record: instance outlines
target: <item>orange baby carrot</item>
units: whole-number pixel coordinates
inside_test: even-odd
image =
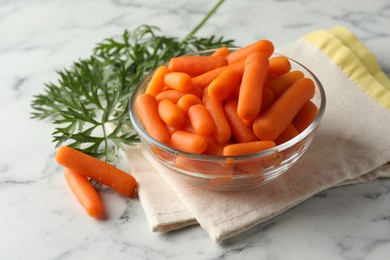
[[[223,155],[223,149],[226,144],[227,146],[227,143],[220,144],[214,136],[215,135],[206,135],[208,136],[203,136],[203,137],[206,141],[208,144],[206,149],[204,152],[205,154],[212,155]]]
[[[181,109],[186,116],[188,115],[188,109],[192,106],[198,104],[202,104],[202,103],[201,99],[196,96],[192,94],[187,94],[183,96],[178,100],[176,105]]]
[[[192,153],[200,154],[204,152],[205,151],[207,147],[207,143],[203,137],[197,134],[195,134],[180,130],[178,130],[172,134],[171,141],[172,146],[180,150]]]
[[[233,99],[232,99],[228,101],[227,101],[224,106],[224,110],[228,121],[230,125],[232,134],[236,140],[236,141],[240,143],[256,141],[258,140],[256,136],[254,134],[252,128],[244,124],[244,123],[238,115],[237,112],[237,101]]]
[[[155,71],[151,79],[146,88],[145,93],[155,96],[160,92],[162,91],[165,86],[164,83],[164,78],[166,74],[170,72],[166,66],[159,66]]]
[[[290,71],[291,70],[291,66],[290,62],[287,57],[283,56],[276,56],[269,59],[269,72],[267,72],[271,75],[278,76],[280,76]]]
[[[181,57],[171,58],[169,62],[168,69],[173,72],[184,72],[192,77],[197,76],[211,70],[228,65],[228,61],[225,57],[213,56],[179,56]]]
[[[212,53],[211,56],[213,56],[226,57],[229,53],[229,49],[226,47],[221,47],[219,48]]]
[[[278,144],[278,145],[288,141],[298,135],[299,133],[296,128],[295,128],[293,124],[289,124],[277,138],[275,139],[275,143]]]
[[[152,137],[161,142],[165,144],[169,144],[171,136],[165,126],[158,113],[158,104],[155,97],[149,94],[142,94],[136,98],[134,106],[137,114],[145,129]]]
[[[241,75],[236,71],[232,69],[228,69],[224,71],[213,80],[208,87],[208,93],[211,98],[222,101],[223,100],[230,96],[233,91],[238,87],[241,81]]]
[[[179,72],[170,72],[165,75],[164,79],[164,83],[168,88],[175,89],[181,91],[187,91],[192,88],[192,85],[191,78],[187,73]]]
[[[213,134],[216,138],[219,143],[224,143],[228,141],[230,139],[231,135],[231,130],[230,126],[228,122],[224,111],[222,102],[212,99],[208,94],[208,92],[207,87],[204,91],[203,100],[202,100],[204,105],[207,109],[209,112],[211,117],[212,117],[214,124],[214,129]]]
[[[102,219],[105,217],[104,207],[98,193],[88,179],[88,178],[73,171],[65,168],[64,175],[67,183],[79,202],[89,215],[95,218]]]
[[[206,108],[203,104],[197,104],[192,106],[191,106],[188,111],[188,116],[195,131],[200,135],[209,135],[213,132],[214,128],[214,124],[213,120],[210,115],[210,114]]]
[[[246,60],[244,72],[240,88],[240,92],[239,94],[237,112],[240,118],[244,120],[250,120],[255,118],[259,114],[261,107],[262,95],[265,79],[267,75],[269,63],[268,58],[263,54],[259,52],[250,54]]]
[[[158,113],[160,117],[167,125],[176,127],[181,125],[183,124],[185,120],[185,116],[182,110],[176,105],[171,101],[168,99],[164,99],[158,103]]]
[[[84,176],[89,177],[109,187],[125,196],[129,197],[133,195],[136,187],[136,180],[132,176],[110,164],[88,155],[77,150],[66,146],[61,146],[58,150],[56,154],[56,161],[63,166],[75,172]]]
[[[224,71],[229,68],[234,70],[236,71],[242,76],[245,66],[245,60],[242,60],[235,63],[231,64],[230,65],[218,68],[202,74],[198,76],[192,78],[192,83],[194,87],[196,86],[201,88],[203,89],[207,87],[210,83]]]
[[[238,143],[232,144],[225,146],[223,151],[223,155],[228,156],[233,156],[246,154],[258,152],[266,150],[275,147],[275,143],[272,141],[254,141],[252,142],[242,143]]]
[[[283,92],[283,93],[267,110],[256,119],[253,125],[253,130],[256,136],[261,140],[275,140],[292,121],[293,119],[305,103],[314,96],[314,82],[308,78],[304,78],[298,80],[291,86]]]
[[[273,91],[266,87],[263,88],[262,99],[261,108],[260,113],[262,113],[268,109],[272,104],[275,100],[275,93],[274,95]]]
[[[267,40],[260,40],[253,43],[230,53],[227,57],[229,64],[235,63],[235,62],[246,59],[251,53],[259,52],[262,53],[268,58],[272,55],[274,50],[274,46],[272,42]]]
[[[291,71],[281,76],[267,82],[266,81],[265,87],[269,88],[270,89],[274,92],[276,98],[277,98],[290,86],[296,81],[299,79],[303,78],[304,76],[303,72],[299,71]]]
[[[318,113],[318,109],[316,105],[311,101],[310,100],[306,102],[298,113],[294,118],[292,123],[299,133],[300,132],[301,132],[307,128],[313,121],[317,115]]]

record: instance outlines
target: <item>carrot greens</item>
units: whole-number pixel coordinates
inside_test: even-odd
[[[234,40],[226,40],[222,37],[195,37],[196,33],[215,12],[224,0],[219,0],[200,23],[186,36],[182,39],[161,35],[158,27],[146,25],[142,25],[131,31],[126,30],[119,38],[108,38],[97,44],[90,57],[76,61],[70,67],[58,71],[58,82],[45,84],[44,93],[34,96],[31,105],[33,110],[31,117],[37,119],[51,119],[56,127],[53,133],[53,142],[59,147],[64,144],[107,162],[115,162],[117,158],[117,151],[124,145],[132,145],[139,141],[138,137],[132,126],[129,118],[128,107],[129,98],[137,84],[150,72],[173,57],[177,57],[186,53],[225,46],[232,46]],[[114,126],[113,130],[108,129],[108,125]]]

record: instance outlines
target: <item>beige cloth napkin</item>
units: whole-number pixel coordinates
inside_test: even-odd
[[[374,57],[351,32],[344,28],[338,27],[327,31],[317,31],[307,35],[288,45],[278,49],[277,51],[299,61],[315,73],[324,86],[327,96],[327,107],[317,135],[309,149],[295,165],[284,174],[262,188],[235,192],[217,192],[193,186],[185,182],[160,165],[146,153],[142,145],[124,150],[124,158],[139,184],[138,193],[150,226],[153,231],[166,232],[197,223],[207,232],[213,241],[219,242],[239,234],[283,212],[316,194],[326,189],[337,186],[368,181],[381,177],[390,177],[390,110],[390,82],[380,69]]]

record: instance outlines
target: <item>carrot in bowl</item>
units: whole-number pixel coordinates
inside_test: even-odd
[[[224,47],[221,47],[214,51],[211,55],[211,56],[216,57],[214,56],[222,57],[226,57],[229,53],[229,49],[227,47],[223,46]]]
[[[200,154],[204,152],[205,151],[207,147],[207,143],[205,139],[201,136],[197,134],[186,132],[187,131],[178,130],[172,134],[171,141],[172,146],[180,150],[192,153]]]
[[[223,100],[230,96],[233,91],[238,87],[241,81],[241,75],[236,71],[232,69],[228,69],[224,71],[213,80],[208,87],[208,94],[209,94],[211,98],[218,100]]]
[[[134,193],[136,186],[136,180],[129,174],[121,170],[110,164],[86,154],[67,146],[63,146],[58,149],[56,156],[56,161],[60,164],[66,168],[79,174],[93,179],[109,187],[127,197],[131,197]]]
[[[274,46],[272,42],[268,40],[260,40],[248,45],[243,47],[230,53],[227,57],[229,64],[232,64],[241,60],[245,60],[249,55],[253,53],[258,52],[262,53],[268,58],[273,54],[274,50]]]
[[[203,104],[197,104],[192,106],[191,106],[188,111],[188,116],[195,131],[199,134],[205,136],[209,135],[213,132],[214,128],[214,123],[212,118],[211,117],[209,112]]]
[[[155,97],[149,94],[142,94],[136,98],[134,105],[137,114],[145,129],[152,137],[161,142],[165,144],[169,144],[171,137],[163,122],[159,116],[158,111],[158,105],[157,101]]]
[[[276,56],[269,59],[269,71],[268,73],[275,76],[280,76],[290,71],[291,69],[291,64],[288,58],[284,56]]]
[[[264,54],[260,53],[254,53],[249,55],[245,62],[245,68],[239,92],[237,112],[240,118],[244,120],[250,120],[255,118],[259,114],[261,107],[261,103],[264,84],[267,75],[269,64],[269,60]]]
[[[168,88],[175,89],[181,91],[187,91],[192,88],[191,76],[186,73],[182,72],[170,72],[165,75],[164,79],[164,83]]]
[[[67,183],[79,202],[89,215],[95,218],[102,219],[105,217],[105,213],[104,209],[103,204],[99,195],[93,186],[88,179],[88,178],[76,172],[69,169],[65,169],[64,174]]]
[[[158,103],[158,113],[160,117],[166,124],[170,126],[177,127],[183,124],[185,120],[185,116],[182,110],[170,100],[168,99],[164,99]]]
[[[192,77],[197,76],[211,70],[228,65],[228,61],[225,57],[213,56],[179,56],[181,57],[171,58],[169,62],[168,69],[173,72],[184,72]]]
[[[305,103],[313,97],[315,92],[314,82],[308,78],[303,78],[298,80],[291,86],[283,92],[283,93],[267,110],[257,118],[253,124],[253,130],[256,136],[261,140],[275,140],[293,120],[293,119]]]
[[[164,84],[164,78],[166,74],[170,72],[168,68],[165,66],[159,66],[155,71],[151,79],[146,88],[145,93],[155,96],[164,89],[165,85]]]

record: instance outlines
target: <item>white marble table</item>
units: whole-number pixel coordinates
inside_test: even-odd
[[[29,119],[31,96],[42,92],[44,82],[55,81],[57,77],[55,71],[68,66],[79,57],[87,57],[96,43],[107,37],[121,34],[125,28],[131,29],[142,24],[158,25],[166,35],[184,37],[217,1],[195,1],[87,0],[83,1],[71,0],[2,0],[0,4],[0,104],[1,132],[0,159],[0,259],[274,259],[390,259],[390,180],[380,180],[369,183],[332,189],[324,192],[244,234],[220,244],[215,244],[199,226],[195,226],[166,234],[152,233],[149,228],[141,205],[137,198],[127,199],[107,190],[101,193],[109,216],[107,221],[96,221],[88,217],[81,209],[64,183],[62,169],[54,161],[55,150],[51,140],[52,125],[48,122]],[[198,34],[199,36],[222,35],[229,39],[236,39],[236,44],[243,45],[261,38],[267,38],[280,46],[316,29],[327,29],[336,25],[343,25],[350,29],[373,51],[385,72],[390,76],[390,4],[387,0],[365,1],[309,1],[305,0],[291,1],[270,0],[262,1],[230,1],[225,2],[215,15]]]

